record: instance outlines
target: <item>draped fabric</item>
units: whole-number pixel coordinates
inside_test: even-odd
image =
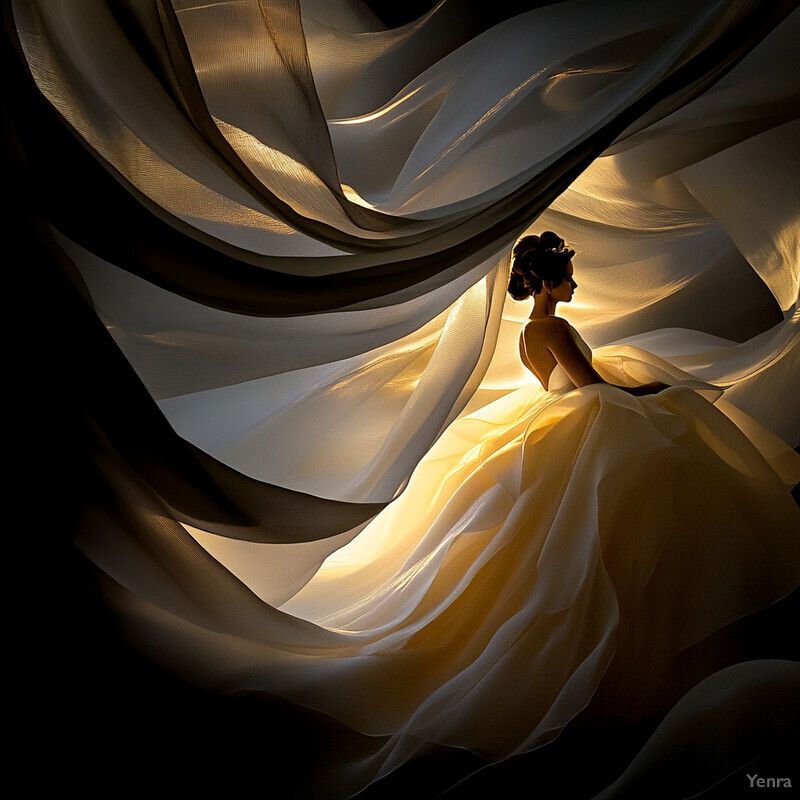
[[[421,657],[375,670],[376,631],[403,630],[405,609],[385,587],[409,553],[441,536],[421,558],[417,586],[460,583],[502,546],[508,498],[465,507],[498,515],[450,549],[457,527],[426,521],[424,508],[482,496],[463,467],[476,447],[499,487],[509,480],[503,453],[545,464],[562,458],[539,443],[529,420],[567,420],[558,439],[565,452],[578,448],[570,424],[606,440],[618,424],[590,416],[601,406],[621,420],[631,411],[601,395],[577,409],[537,387],[518,360],[517,338],[530,309],[506,298],[510,247],[525,230],[556,229],[574,248],[578,295],[566,313],[595,351],[598,367],[620,383],[662,378],[684,383],[644,415],[657,427],[697,418],[710,449],[762,482],[731,497],[732,477],[707,477],[714,518],[725,517],[731,568],[742,580],[727,597],[719,573],[707,615],[677,604],[668,643],[681,651],[792,593],[797,562],[789,488],[797,482],[800,253],[798,15],[791,2],[588,2],[472,4],[447,0],[408,24],[388,29],[360,2],[129,0],[14,0],[4,5],[4,184],[12,268],[29,284],[13,298],[30,309],[37,392],[28,401],[52,461],[33,512],[43,527],[69,530],[76,581],[91,583],[127,644],[187,684],[264,703],[263,719],[306,725],[326,742],[316,778],[288,771],[296,791],[343,797],[432,757],[453,784],[485,762],[542,749],[596,696],[636,706],[657,674],[658,647],[621,694],[619,674],[601,684],[610,629],[597,627],[594,667],[572,622],[560,630],[564,674],[548,680],[571,689],[538,713],[540,727],[505,725],[503,686],[555,645],[544,633],[484,683],[485,698],[460,717],[437,717],[437,689],[481,669],[514,595],[474,621],[476,635],[443,673]],[[766,667],[737,672],[743,697],[774,677],[780,687],[792,685],[786,643],[771,641],[753,653]],[[787,568],[777,577],[737,521],[758,515],[759,504],[777,531],[772,558]],[[536,603],[564,612],[569,570],[557,558],[536,587]],[[630,714],[600,713],[589,726],[658,720],[678,697],[673,675],[659,705]],[[597,541],[568,539],[584,525],[571,516],[548,546],[598,564]],[[676,476],[676,465],[637,451],[635,437],[602,460],[604,468],[637,460]],[[705,450],[686,448],[685,493],[704,479]],[[705,654],[683,677],[683,691],[727,664]],[[354,609],[378,592],[368,628],[351,631]],[[605,472],[586,468],[581,486],[603,498]],[[667,570],[648,597],[652,608],[670,603]],[[747,565],[773,577],[763,593],[748,584]],[[701,788],[742,765],[734,754]],[[485,727],[476,709],[494,706],[500,722]],[[681,539],[672,563],[697,556]],[[388,698],[405,670],[411,688]],[[664,440],[685,442],[685,432],[663,428]],[[671,723],[691,718],[677,705]],[[616,613],[610,595],[601,622]]]

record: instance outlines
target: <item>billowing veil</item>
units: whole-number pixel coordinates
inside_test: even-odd
[[[78,550],[59,565],[59,586],[92,585],[103,599],[67,607],[100,619],[89,635],[63,633],[71,662],[98,647],[93,634],[114,636],[181,681],[176,694],[196,691],[249,699],[255,705],[232,712],[204,694],[185,700],[230,725],[223,750],[282,779],[289,777],[301,797],[317,771],[326,788],[315,796],[342,797],[447,749],[439,774],[464,777],[488,754],[453,741],[398,740],[390,708],[362,702],[353,639],[322,618],[374,589],[376,576],[340,581],[336,552],[357,552],[380,566],[414,521],[400,515],[385,525],[417,466],[436,482],[436,459],[460,448],[452,423],[484,409],[496,415],[522,391],[529,406],[545,395],[518,362],[517,339],[530,308],[506,298],[510,246],[526,230],[556,229],[575,249],[580,292],[566,313],[611,376],[640,362],[712,388],[717,405],[745,433],[789,486],[800,480],[791,448],[800,444],[797,400],[800,329],[799,66],[800,17],[792,2],[681,0],[669,4],[625,0],[514,4],[443,1],[414,21],[388,28],[359,0],[235,0],[209,3],[186,0],[13,0],[5,6],[5,173],[9,247],[26,279],[40,355],[37,370],[52,455],[38,509]],[[152,711],[148,690],[93,665],[77,685],[103,685],[109,726],[131,691]],[[758,691],[783,691],[797,679],[779,645],[753,659]],[[292,681],[308,661],[324,662],[325,684],[338,700],[314,705]],[[744,763],[737,755],[702,777],[706,786]],[[743,665],[724,686],[753,686]],[[201,735],[188,720],[194,742],[220,742],[219,730]]]

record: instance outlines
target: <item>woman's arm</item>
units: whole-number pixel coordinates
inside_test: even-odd
[[[576,387],[580,387],[597,383],[608,383],[597,372],[578,346],[566,323],[557,317],[547,322],[545,329],[541,332],[545,335],[545,345]],[[658,381],[633,387],[621,386],[614,384],[608,384],[627,392],[635,396],[640,396],[657,393],[669,386]]]

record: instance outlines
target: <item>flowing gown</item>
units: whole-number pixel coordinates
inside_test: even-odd
[[[786,486],[753,442],[707,398],[718,399],[721,391],[695,380],[656,357],[635,348],[606,348],[593,364],[603,376],[620,384],[660,379],[675,385],[655,395],[635,397],[607,383],[575,388],[559,365],[551,375],[546,393],[531,384],[454,424],[417,470],[404,494],[349,547],[326,563],[314,579],[283,609],[341,634],[333,649],[283,655],[278,663],[261,662],[239,678],[241,687],[274,691],[329,714],[368,735],[389,737],[380,757],[382,773],[428,742],[464,748],[494,760],[545,744],[589,704],[600,683],[612,701],[610,715],[629,721],[658,711],[669,692],[667,676],[680,652],[739,618],[779,600],[800,584],[800,514]],[[578,345],[590,360],[591,351],[572,327]]]

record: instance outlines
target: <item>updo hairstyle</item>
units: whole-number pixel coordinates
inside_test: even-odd
[[[564,280],[568,263],[576,252],[565,246],[565,241],[552,231],[545,231],[540,236],[534,235],[525,236],[517,242],[512,252],[512,266],[508,289],[509,294],[516,300],[522,301],[542,291],[544,282],[549,282],[556,286]]]

